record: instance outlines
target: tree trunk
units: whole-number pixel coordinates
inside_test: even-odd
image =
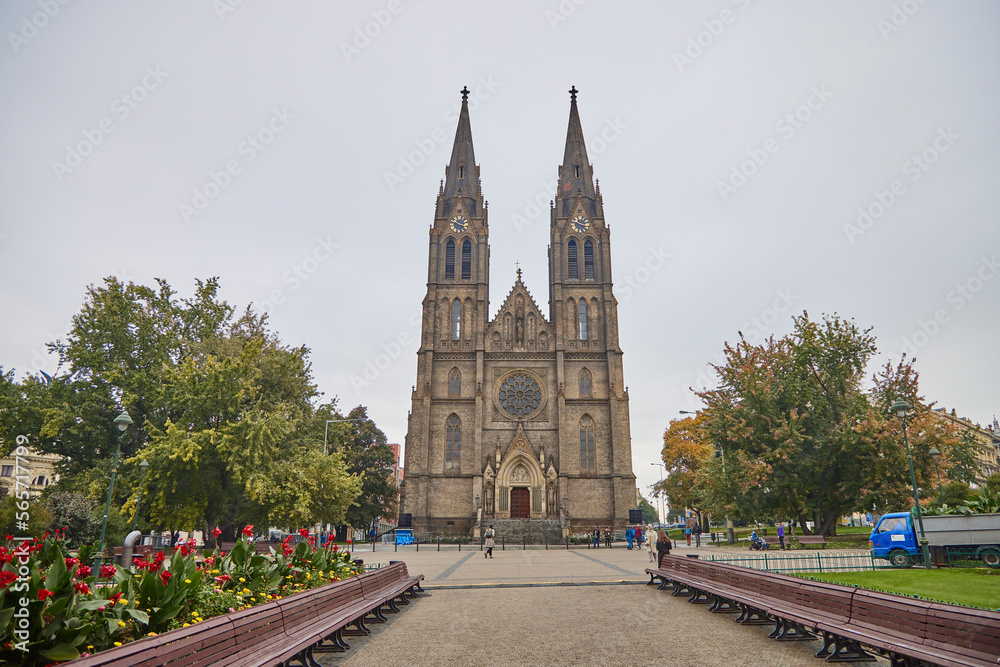
[[[805,535],[809,535],[813,534],[808,527],[808,521],[806,516],[800,513],[798,520],[801,530],[801,534]]]

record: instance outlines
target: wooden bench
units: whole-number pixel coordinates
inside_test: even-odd
[[[827,543],[825,536],[819,535],[802,535],[800,536],[796,536],[796,540],[800,543],[799,544],[804,546],[808,544],[818,544],[822,547],[826,545]]]
[[[72,661],[73,666],[153,667],[170,663],[171,667],[199,667],[211,665],[226,667],[255,667],[259,665],[287,665],[294,661],[305,665],[316,664],[312,656],[313,650],[345,650],[349,647],[342,639],[343,630],[353,624],[366,635],[364,619],[374,612],[377,622],[385,621],[380,609],[386,605],[397,610],[395,600],[408,594],[415,596],[424,575],[409,576],[404,562],[397,562],[380,569],[261,605],[204,621]],[[323,646],[326,641],[333,641],[333,648]]]
[[[776,536],[763,536],[762,538],[765,543],[769,546],[780,546],[779,538]]]
[[[893,665],[908,665],[917,660],[945,666],[997,666],[1000,662],[1000,612],[949,605],[743,568],[737,566],[666,556],[658,569],[646,569],[653,584],[657,578],[662,581],[660,589],[672,584],[675,594],[686,589],[691,603],[708,596],[714,600],[708,610],[719,613],[739,612],[738,622],[749,624],[775,623],[770,636],[780,641],[815,640],[815,632],[822,633],[823,647],[815,654],[832,662],[872,660],[872,656],[862,644],[890,658]]]

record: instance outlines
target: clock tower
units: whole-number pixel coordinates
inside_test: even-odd
[[[483,523],[495,526],[499,537],[560,540],[567,534],[612,526],[622,528],[636,503],[634,476],[632,472],[627,392],[623,384],[621,351],[618,346],[617,305],[612,289],[609,227],[605,224],[602,199],[587,156],[574,87],[558,190],[550,212],[549,283],[548,315],[544,314],[516,271],[514,286],[490,320],[488,218],[474,155],[466,89],[462,90],[462,104],[452,155],[438,194],[434,221],[430,229],[427,293],[423,303],[422,335],[405,446],[405,469],[401,511],[412,515],[414,529],[424,540],[429,535],[477,535]]]

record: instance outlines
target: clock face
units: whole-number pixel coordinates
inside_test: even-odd
[[[571,224],[574,230],[579,233],[583,233],[588,230],[590,225],[589,221],[584,215],[578,215],[571,220]]]
[[[457,215],[452,217],[450,221],[450,226],[453,231],[460,233],[465,231],[468,227],[469,223],[468,219],[461,215]]]

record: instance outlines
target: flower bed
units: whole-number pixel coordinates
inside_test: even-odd
[[[162,551],[135,564],[135,572],[104,564],[96,574],[84,563],[92,561],[93,546],[82,547],[77,553],[69,553],[59,531],[35,540],[15,544],[9,537],[0,552],[0,659],[12,664],[45,665],[66,661],[142,638],[277,599],[361,573],[362,568],[351,564],[350,555],[336,548],[317,548],[312,537],[293,546],[291,536],[269,554],[255,554],[252,546],[242,537],[228,553],[199,551],[190,539],[169,557]]]

